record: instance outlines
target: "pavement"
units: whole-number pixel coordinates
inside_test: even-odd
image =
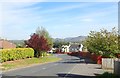
[[[49,63],[40,65],[36,65],[24,68],[14,70],[5,72],[2,73],[2,78],[93,78],[97,75],[104,73],[105,71],[101,69],[101,65],[95,64],[92,60],[85,58],[81,57],[69,56],[65,54],[55,54],[56,57],[59,57],[63,59],[57,62]]]

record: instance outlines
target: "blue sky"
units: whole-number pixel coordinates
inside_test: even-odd
[[[33,33],[36,31],[37,27],[42,27],[46,28],[46,29],[53,38],[57,38],[74,37],[82,35],[83,37],[83,35],[87,36],[89,33],[89,32],[93,30],[98,31],[103,28],[110,30],[111,29],[114,27],[118,28],[118,3],[116,2],[3,2],[2,4],[1,15],[0,17],[2,17],[1,22],[2,20],[2,26],[1,28],[2,32],[0,35],[2,38],[11,39],[27,39],[30,37],[31,33]]]

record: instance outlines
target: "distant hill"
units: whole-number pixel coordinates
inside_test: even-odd
[[[72,37],[66,38],[63,40],[70,42],[79,42],[85,40],[86,37],[87,39],[87,36],[80,36],[76,37]]]
[[[58,41],[59,42],[63,41],[68,42],[80,42],[84,40],[86,40],[84,39],[88,37],[86,36],[80,36],[76,37],[68,37],[63,39],[61,38],[53,38],[53,41]],[[24,41],[26,40],[9,40],[9,41],[14,43],[17,44],[24,44]]]
[[[19,44],[23,45],[25,40],[8,40],[11,42],[17,45],[18,44]]]
[[[59,38],[54,39],[54,41],[59,41],[72,42],[80,42],[84,40],[86,40],[84,39],[88,37],[86,36],[80,36],[76,37],[68,37],[63,39]]]

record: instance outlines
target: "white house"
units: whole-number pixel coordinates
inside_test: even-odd
[[[63,45],[62,48],[62,52],[77,52],[82,51],[83,47],[83,45],[78,43],[70,43],[70,45]]]
[[[47,52],[51,53],[55,52],[56,48],[53,48],[49,51]]]
[[[81,43],[80,46],[79,51],[83,51],[83,45]]]
[[[63,45],[62,48],[62,52],[69,52],[69,49],[70,45]]]

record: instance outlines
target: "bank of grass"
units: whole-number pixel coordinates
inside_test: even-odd
[[[58,61],[62,59],[60,58],[58,58],[54,56],[50,55],[51,56],[47,56],[38,58],[30,58],[19,60],[14,61],[10,61],[2,63],[2,69],[3,71],[17,68],[22,67],[29,66],[37,64],[41,64],[45,63]]]

